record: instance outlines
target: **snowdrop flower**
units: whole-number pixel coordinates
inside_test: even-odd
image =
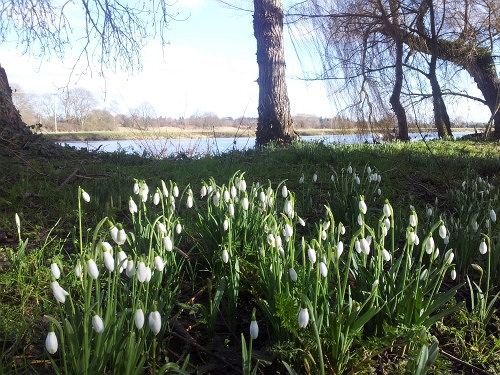
[[[244,211],[248,210],[249,206],[249,201],[247,197],[245,197],[247,196],[243,197],[241,201],[241,205]]]
[[[267,198],[265,193],[262,190],[259,195],[259,199],[262,205],[265,206]]]
[[[103,258],[105,267],[107,268],[109,272],[113,272],[115,266],[113,257],[109,251],[104,251],[103,254]]]
[[[478,221],[473,221],[475,222],[472,222],[471,226],[475,233],[478,230],[479,226],[477,222]]]
[[[131,259],[127,261],[127,263],[125,271],[126,275],[130,278],[134,276],[136,272],[136,270],[134,266],[134,261]]]
[[[283,185],[281,191],[281,193],[283,198],[287,198],[288,194],[288,190],[286,186],[287,185]]]
[[[430,207],[428,207],[426,213],[428,217],[431,217],[433,213],[433,209]]]
[[[110,234],[112,239],[116,242],[117,241],[118,233],[118,228],[115,226],[113,226],[110,230]]]
[[[113,250],[112,246],[106,241],[100,241],[98,244],[98,248],[102,250],[103,252],[107,251],[112,252]]]
[[[276,246],[278,249],[282,248],[282,240],[279,234],[276,234],[275,236],[275,240]]]
[[[431,254],[434,250],[435,246],[435,241],[434,243],[433,237],[429,237],[425,244],[425,250],[427,254]]]
[[[386,218],[388,218],[393,215],[391,214],[393,213],[391,205],[389,203],[385,203],[383,207],[383,213]]]
[[[131,214],[134,214],[138,212],[138,208],[136,204],[132,198],[133,197],[130,197],[129,202],[129,210]]]
[[[370,175],[372,171],[370,166],[367,166],[366,171],[368,175]]]
[[[322,230],[321,233],[321,238],[324,242],[327,238],[327,234],[326,230]]]
[[[234,208],[234,204],[232,203],[231,202],[228,206],[228,212],[230,216],[230,217],[234,217],[235,212]]]
[[[179,195],[179,189],[177,185],[176,184],[173,187],[172,194],[176,199]]]
[[[361,250],[364,254],[369,255],[370,251],[370,243],[365,238],[361,238],[360,243]]]
[[[479,246],[479,250],[480,254],[484,255],[485,254],[486,254],[488,250],[487,245],[484,239],[483,239]]]
[[[172,241],[170,238],[170,236],[167,236],[163,237],[163,246],[165,246],[165,250],[170,251],[174,248],[174,244],[173,246]]]
[[[373,294],[377,289],[379,285],[380,282],[379,279],[377,279],[372,283],[372,287],[371,290]]]
[[[350,174],[353,172],[352,166],[350,164],[347,169],[347,173]]]
[[[159,312],[158,311],[154,311],[149,314],[148,319],[148,323],[149,327],[153,333],[155,335],[156,335],[160,332],[161,328],[161,316]]]
[[[159,255],[155,256],[154,261],[155,269],[160,272],[162,272],[165,266],[163,260]]]
[[[424,269],[421,273],[420,276],[420,280],[422,281],[427,279],[428,275],[428,269]]]
[[[127,237],[125,230],[123,228],[118,231],[117,238],[115,242],[119,245],[123,245],[126,241]]]
[[[228,190],[224,190],[223,193],[223,198],[226,203],[229,202],[230,198],[230,194]]]
[[[137,272],[137,278],[140,283],[149,282],[149,280],[147,280],[151,278],[151,269],[145,265],[145,263],[141,261],[141,262],[138,263]]]
[[[140,189],[139,186],[138,182],[136,181],[133,186],[133,193],[135,194],[139,194]]]
[[[290,268],[288,271],[290,279],[294,282],[296,282],[298,277],[297,272],[293,269],[295,268]]]
[[[387,230],[389,230],[391,228],[391,224],[390,220],[386,217],[384,220],[384,224]]]
[[[447,230],[445,226],[443,225],[442,224],[439,228],[439,234],[442,239],[444,239],[445,238],[447,234]]]
[[[200,190],[200,197],[203,198],[207,195],[207,187],[204,185],[203,185]]]
[[[88,203],[90,202],[90,196],[87,192],[82,189],[81,188],[81,192],[83,200]]]
[[[75,267],[74,271],[77,278],[82,278],[83,274],[83,271],[81,263],[78,261]]]
[[[357,253],[361,253],[362,249],[361,250],[361,245],[359,240],[356,240],[355,243],[355,249]]]
[[[134,323],[137,329],[139,329],[139,330],[143,328],[145,319],[143,310],[141,309],[137,309],[134,314]]]
[[[471,264],[471,267],[478,272],[482,274],[483,272],[483,271],[482,267],[477,264]]]
[[[45,347],[48,353],[52,354],[52,355],[56,353],[58,349],[58,342],[57,337],[54,331],[50,331],[47,336],[45,342]]]
[[[384,248],[383,247],[382,253],[383,259],[387,262],[389,262],[390,261],[392,257],[390,253]]]
[[[121,273],[126,269],[127,265],[127,261],[128,259],[126,253],[122,250],[120,250],[117,255],[117,265],[119,268],[119,273]]]
[[[158,191],[156,191],[153,197],[153,203],[155,206],[159,204],[160,202],[160,195]]]
[[[288,216],[291,217],[293,214],[293,207],[291,201],[287,199],[284,204],[283,212]]]
[[[408,241],[410,245],[415,245],[418,237],[417,236],[415,232],[412,231],[408,233]]]
[[[450,278],[453,280],[455,280],[457,275],[455,268],[453,268],[450,273]]]
[[[148,196],[149,192],[149,188],[147,184],[144,181],[140,186],[139,190],[139,194],[143,203],[147,201]]]
[[[179,223],[177,223],[175,229],[177,234],[180,234],[182,231],[182,225]]]
[[[344,225],[340,222],[339,221],[339,226],[338,226],[340,234],[343,235],[345,234],[346,230]]]
[[[273,248],[276,246],[276,243],[274,234],[270,233],[269,233],[267,237],[267,241],[269,245]]]
[[[157,225],[158,231],[163,235],[167,234],[167,229],[164,223],[160,222],[158,222]]]
[[[361,213],[359,213],[357,219],[358,225],[362,226],[364,222],[363,217]]]
[[[102,319],[99,315],[98,316],[97,314],[93,316],[92,321],[92,325],[95,332],[100,334],[101,333],[104,331],[104,323]]]
[[[377,190],[377,193],[380,197],[381,193],[381,189],[379,187]],[[380,178],[380,175],[379,176]]]
[[[304,182],[304,175],[303,173],[299,179],[299,184],[303,184]]]
[[[447,251],[444,257],[444,261],[447,265],[451,264],[454,258],[454,254],[452,249],[451,249]]]
[[[57,264],[56,263],[52,263],[50,266],[51,271],[52,275],[55,279],[59,279],[61,275],[61,272]]]
[[[496,213],[492,208],[489,212],[490,217],[491,221],[491,222],[495,223],[496,221]]]
[[[252,319],[251,321],[249,330],[251,339],[255,340],[256,339],[257,339],[259,332],[259,328],[257,322],[255,318],[255,309],[252,314]]]
[[[383,238],[384,237],[386,237],[388,233],[387,227],[386,226],[382,224],[381,229]]]
[[[20,233],[21,225],[20,218],[18,214],[19,213],[15,213],[15,222],[18,232],[19,233]]]
[[[230,194],[233,199],[237,196],[237,190],[235,186],[233,186],[235,185],[231,186],[230,190]]]
[[[362,214],[366,214],[367,210],[367,206],[364,200],[364,198],[361,198],[358,204],[359,210]]]
[[[335,180],[335,176],[333,173],[330,178],[330,179],[333,183]]]
[[[224,263],[228,263],[229,259],[229,254],[227,250],[228,249],[224,249],[222,253],[222,259]]]
[[[309,247],[308,250],[308,257],[309,261],[313,264],[315,264],[316,260],[316,252],[313,248]]]
[[[439,248],[436,248],[433,253],[432,252],[431,259],[432,261],[436,260],[439,255],[440,251]]]
[[[339,241],[337,244],[335,255],[336,255],[337,259],[339,259],[342,254],[344,250],[344,245],[342,241]]]
[[[243,179],[241,179],[238,184],[238,189],[242,192],[246,191],[247,185],[245,180]]]
[[[286,238],[290,238],[293,234],[293,229],[287,222],[283,230],[283,234],[285,237]]]
[[[223,230],[226,231],[229,229],[229,220],[226,218],[225,217],[223,224]]]
[[[212,197],[213,204],[216,206],[218,206],[220,202],[220,192],[217,191]]]
[[[446,245],[450,244],[449,243],[450,238],[448,234],[443,240],[444,244]]]
[[[308,324],[309,320],[309,316],[308,309],[306,308],[302,309],[300,309],[298,317],[298,320],[299,328],[306,328]]]
[[[300,218],[302,217],[297,216],[298,223],[303,227],[305,227],[305,223],[306,224],[304,220],[305,219]]]
[[[356,175],[355,174],[354,179],[357,185],[360,185],[360,179],[358,175]]]
[[[168,197],[169,195],[167,187],[164,181],[162,179],[161,182],[162,190],[164,197]]]
[[[88,273],[92,279],[96,280],[98,278],[99,274],[99,272],[96,264],[94,260],[93,259],[89,259],[87,262],[87,269]]]
[[[51,289],[53,293],[55,299],[60,303],[65,303],[66,297],[67,296],[70,294],[62,288],[57,281],[53,281],[52,283],[51,281]]]
[[[326,264],[323,261],[319,263],[320,274],[325,278],[327,277],[328,271]]]
[[[419,237],[416,232],[415,235],[413,239],[414,241],[414,245],[417,245],[418,246],[420,242]]]
[[[317,172],[315,172],[312,177],[312,180],[314,183],[317,182],[318,176]]]
[[[412,213],[409,218],[409,222],[410,226],[414,228],[416,227],[418,222],[417,217],[415,213]]]

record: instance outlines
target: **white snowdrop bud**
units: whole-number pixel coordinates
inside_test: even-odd
[[[257,339],[259,332],[259,328],[256,320],[252,320],[250,325],[249,332],[250,332],[250,336],[253,340]]]
[[[342,241],[339,241],[337,245],[336,254],[337,259],[339,259],[342,254],[344,249],[344,245]]]
[[[319,263],[320,274],[324,277],[326,278],[328,273],[328,270],[326,265],[323,261]]]
[[[87,192],[82,189],[81,192],[83,200],[88,203],[90,202],[90,196]]]
[[[56,263],[52,263],[50,266],[51,271],[52,275],[55,279],[59,279],[61,275],[61,272],[58,265]]]
[[[422,280],[422,281],[427,279],[428,275],[428,269],[424,269],[421,273],[420,276],[420,280]]]
[[[200,197],[203,198],[207,195],[207,187],[204,185],[203,185],[200,190]]]
[[[331,181],[334,182],[335,182],[335,176],[333,173],[330,178]]]
[[[368,175],[370,175],[372,171],[372,170],[370,166],[367,166],[366,171]]]
[[[384,237],[386,237],[388,233],[388,231],[385,225],[382,225],[381,230],[383,238]]]
[[[97,314],[93,316],[92,321],[92,326],[95,332],[99,334],[103,332],[104,330],[104,323],[102,319],[99,315],[98,316]]]
[[[432,261],[436,260],[439,255],[440,251],[439,248],[436,248],[433,253],[432,252],[431,259]]]
[[[235,186],[233,186],[235,185],[231,186],[230,190],[230,194],[233,199],[237,196],[237,190]]]
[[[359,210],[362,214],[366,214],[367,210],[367,206],[364,200],[365,199],[361,199],[358,204]]]
[[[492,208],[489,212],[490,217],[491,221],[491,222],[495,223],[496,221],[496,213]]]
[[[182,232],[182,225],[179,223],[177,223],[175,229],[176,233],[179,234]]]
[[[447,230],[445,226],[443,225],[442,224],[439,228],[439,234],[442,239],[444,239],[445,238],[447,234]]]
[[[482,267],[477,264],[471,264],[471,267],[478,272],[482,274],[483,272],[483,271]]]
[[[116,242],[118,237],[118,228],[115,226],[113,226],[110,230],[110,234],[112,239]]]
[[[18,214],[19,213],[15,213],[15,222],[18,232],[19,233],[20,233],[21,225],[20,218]]]
[[[212,201],[215,206],[218,206],[220,202],[220,193],[217,191],[212,197]]]
[[[149,267],[147,267],[143,261],[142,261],[138,263],[137,272],[136,270],[137,280],[141,283],[142,283],[146,282],[148,278],[148,274],[151,271],[148,272]]]
[[[147,201],[149,190],[148,184],[144,183],[140,186],[139,193],[139,194],[143,203]]]
[[[305,309],[300,309],[298,317],[298,320],[299,328],[306,328],[308,324],[309,320],[309,313],[307,308],[303,308]]]
[[[450,278],[453,280],[455,280],[457,275],[455,268],[453,268],[450,273]]]
[[[448,234],[443,240],[444,244],[446,245],[450,244],[449,243],[450,238]]]
[[[339,226],[339,231],[341,235],[344,235],[346,231],[345,227],[340,221]]]
[[[353,171],[352,167],[350,164],[347,168],[347,173],[351,174]]]
[[[247,196],[243,197],[241,201],[241,205],[244,211],[248,210],[249,206],[249,201],[247,197],[245,197]]]
[[[133,197],[130,197],[129,202],[129,210],[131,214],[134,214],[138,212],[138,208],[136,204],[132,198]]]
[[[120,229],[117,234],[117,237],[115,242],[119,245],[123,245],[126,241],[127,237],[126,233],[124,229]]]
[[[155,193],[153,197],[153,203],[155,206],[159,204],[160,202],[160,195],[158,191],[156,192]]]
[[[139,330],[143,328],[145,319],[143,310],[142,309],[138,309],[135,311],[134,318],[134,323],[137,329],[139,329]]]
[[[298,277],[297,272],[293,269],[295,268],[290,268],[288,271],[290,279],[294,282],[296,282]]]
[[[358,225],[362,226],[364,222],[362,214],[360,213],[357,218]]]
[[[53,293],[55,299],[60,303],[65,303],[66,297],[67,296],[70,294],[62,288],[57,281],[53,281],[52,283],[51,281],[51,289]]]
[[[354,176],[354,180],[357,185],[360,185],[360,181],[361,182],[359,177],[360,176],[356,175]]]
[[[268,243],[271,247],[275,247],[276,245],[275,237],[274,234],[270,233],[269,233],[267,237],[267,241]]]
[[[370,252],[370,243],[365,238],[361,238],[360,243],[361,249],[364,254],[368,255]]]
[[[477,231],[479,227],[478,223],[476,222],[478,221],[473,221],[475,222],[472,222],[471,226],[474,232],[478,232]]]
[[[283,234],[286,238],[290,238],[293,234],[293,228],[287,222],[283,230]]]
[[[419,237],[416,232],[415,235],[413,239],[414,241],[414,245],[418,246],[420,242]]]
[[[160,234],[165,235],[167,233],[167,229],[164,223],[160,222],[157,223],[157,228],[160,233]]]
[[[106,251],[104,251],[103,254],[103,259],[105,267],[107,268],[109,272],[113,272],[115,266],[113,257],[110,252]]]
[[[77,278],[82,278],[83,274],[83,271],[81,263],[78,261],[75,267],[74,271]]]
[[[128,277],[130,278],[134,276],[136,272],[136,270],[134,266],[134,261],[131,259],[127,261],[126,269],[125,272],[127,276]]]
[[[228,190],[224,190],[223,194],[223,198],[226,203],[229,202],[230,198],[230,194]]]
[[[231,202],[228,206],[228,212],[230,217],[234,217],[235,211],[233,202],[232,204]]]
[[[359,240],[356,240],[355,243],[355,249],[357,253],[361,253],[362,249],[361,248],[361,244]]]
[[[279,234],[276,234],[275,237],[276,247],[278,248],[282,248],[282,240]]]
[[[444,258],[445,264],[449,264],[448,265],[452,263],[454,258],[454,254],[452,250],[453,249],[451,249],[447,251]]]
[[[290,217],[291,216],[293,212],[293,208],[291,203],[290,200],[287,199],[284,204],[283,212],[288,216]]]
[[[119,273],[121,273],[126,269],[127,265],[127,261],[128,259],[126,253],[122,250],[120,250],[117,255],[117,265],[119,268]]]
[[[88,273],[93,280],[97,279],[99,275],[99,272],[96,264],[94,260],[93,259],[89,259],[87,262],[87,269]]]
[[[415,213],[412,213],[409,218],[409,222],[410,226],[415,227],[417,226],[417,217]]]
[[[162,191],[165,198],[169,196],[169,193],[166,185],[164,181],[162,179],[161,181]]]
[[[247,185],[245,180],[243,179],[242,178],[239,182],[238,187],[238,189],[242,192],[246,191]]]
[[[317,172],[313,174],[312,179],[312,180],[314,183],[317,182],[318,176]]]
[[[286,186],[287,185],[283,185],[281,191],[281,193],[283,198],[287,198],[288,194],[288,190]]]
[[[377,190],[377,193],[380,197],[381,193],[381,189],[379,187]],[[380,178],[380,175],[379,176]]]
[[[225,217],[223,224],[223,230],[226,231],[229,229],[229,220],[226,218]]]
[[[300,218],[302,217],[297,216],[298,223],[303,227],[305,227],[305,223],[306,224],[304,220],[305,219]]]
[[[48,353],[52,354],[52,355],[56,353],[58,349],[58,342],[57,337],[54,331],[50,331],[47,335],[45,342],[45,347]]]
[[[262,191],[259,194],[259,199],[262,205],[265,205],[267,200],[266,194]]]
[[[434,243],[433,237],[429,237],[425,244],[425,250],[427,254],[431,254],[434,250],[435,246],[435,241]]]
[[[224,249],[222,253],[222,260],[224,263],[228,263],[229,259],[229,254],[227,250],[228,249]]]
[[[385,203],[383,207],[383,213],[386,218],[390,218],[388,217],[392,216],[392,208],[389,203]]]
[[[308,250],[308,257],[309,261],[313,264],[315,264],[316,260],[316,252],[313,248],[309,247]]]
[[[408,241],[410,245],[415,245],[415,244],[417,240],[417,236],[415,232],[412,231],[408,233]]]
[[[484,255],[485,254],[486,254],[488,249],[487,246],[487,245],[484,239],[483,239],[479,246],[479,250],[480,254]]]
[[[430,207],[428,207],[426,211],[427,217],[431,217],[433,213],[433,209]]]
[[[179,195],[179,189],[177,185],[175,185],[173,187],[172,194],[176,199]]]
[[[382,250],[382,254],[384,261],[386,261],[387,262],[391,260],[392,257],[390,253],[385,248]]]
[[[327,238],[327,232],[324,230],[322,230],[321,233],[321,238],[324,242]]]
[[[166,251],[172,251],[173,247],[173,244],[171,239],[168,235],[163,238],[163,240],[164,246]]]
[[[387,230],[388,231],[391,227],[391,221],[386,217],[384,220],[384,224]]]
[[[133,193],[135,194],[139,194],[140,189],[139,186],[138,182],[135,182],[133,186]]]
[[[160,272],[162,272],[164,268],[164,264],[163,260],[159,255],[155,256],[154,261],[155,269]]]
[[[153,333],[155,335],[156,335],[160,332],[161,328],[161,316],[159,312],[158,311],[154,311],[149,314],[148,319],[148,323],[149,327]]]

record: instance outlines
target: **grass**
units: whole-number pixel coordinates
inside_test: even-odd
[[[92,203],[84,208],[83,228],[92,228],[104,215],[123,222],[127,219],[128,201],[134,179],[146,180],[151,187],[160,186],[160,179],[176,181],[182,191],[189,183],[198,199],[201,181],[208,181],[211,176],[221,185],[238,171],[245,171],[247,183],[271,181],[273,188],[284,180],[290,191],[295,191],[296,211],[309,222],[316,222],[324,217],[323,204],[329,204],[333,211],[340,205],[339,196],[332,189],[330,174],[350,165],[360,171],[368,164],[382,174],[381,197],[372,198],[379,204],[389,197],[400,222],[406,220],[410,204],[420,213],[430,204],[442,213],[457,212],[456,202],[450,193],[450,189],[460,189],[462,180],[481,176],[498,188],[500,184],[500,145],[492,143],[452,142],[430,142],[428,143],[342,146],[328,146],[320,144],[298,144],[288,149],[270,148],[261,152],[251,151],[204,158],[199,160],[156,160],[121,154],[97,155],[74,152],[50,158],[0,158],[0,165],[0,253],[0,337],[3,347],[1,362],[6,371],[28,372],[49,370],[50,363],[43,351],[43,340],[48,326],[42,316],[56,307],[47,287],[50,282],[48,267],[53,259],[68,259],[78,241],[77,187],[81,186],[92,196]],[[497,314],[487,327],[481,327],[465,308],[431,328],[396,326],[385,330],[391,339],[372,338],[369,342],[353,336],[353,358],[344,366],[351,366],[351,371],[362,372],[382,367],[395,374],[411,367],[421,348],[414,346],[409,354],[408,337],[423,345],[429,342],[429,335],[433,334],[446,340],[445,350],[462,361],[492,372],[498,365],[499,330]],[[199,352],[191,358],[192,366],[213,366],[217,363],[228,372],[237,361],[230,360],[239,350],[240,337],[228,331],[227,327],[247,333],[250,316],[232,326],[223,324],[217,309],[203,312],[204,306],[216,306],[217,279],[209,279],[222,272],[215,267],[212,274],[202,267],[201,253],[195,257],[197,237],[185,236],[180,246],[193,257],[186,279],[192,283],[182,284],[178,305],[173,314],[178,314],[176,335],[189,329],[188,349]],[[297,370],[315,372],[317,361],[306,358],[317,358],[316,351],[304,352],[293,338],[294,329],[285,335],[287,340],[259,342],[252,347],[260,349],[261,369],[267,372],[284,371],[283,362],[292,363]],[[8,251],[17,247],[17,231],[14,221],[14,213],[19,213],[23,228],[23,238],[29,238],[26,256],[18,268],[9,260]],[[242,302],[234,307],[241,311],[251,311],[255,291],[244,277],[238,299]],[[471,368],[441,354],[432,366],[436,373],[453,371],[459,368],[466,372]],[[318,344],[311,332],[301,344],[311,348],[324,345],[326,359],[331,358],[329,343]],[[185,217],[186,233],[195,233],[197,217],[180,208]],[[165,343],[169,349],[186,345],[186,336],[171,335]],[[473,356],[468,348],[471,343],[464,327],[475,323]],[[285,316],[293,300],[276,300],[278,310]],[[243,256],[240,267],[255,276],[252,264]],[[212,321],[214,338],[210,338],[200,326]],[[197,289],[207,290],[194,304],[190,298]],[[175,351],[167,353],[170,358],[181,359],[187,356]],[[260,306],[258,320],[264,322],[264,310]],[[468,291],[465,285],[458,293],[467,296]],[[318,177],[317,183],[310,182],[314,172]],[[264,268],[260,274],[264,277],[271,277]],[[298,182],[303,173],[306,181],[303,185]],[[294,316],[285,326],[296,324]],[[497,277],[492,289],[499,290]],[[227,363],[220,363],[219,357],[228,358]],[[195,198],[195,205],[202,207],[203,203]],[[217,256],[209,264],[217,264]]]

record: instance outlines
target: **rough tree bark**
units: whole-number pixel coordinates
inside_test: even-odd
[[[405,141],[409,140],[407,119],[405,109],[400,100],[403,81],[404,76],[403,73],[403,43],[397,40],[395,44],[396,49],[395,66],[395,80],[392,93],[390,99],[390,103],[395,114],[397,119],[398,125],[398,139]]]
[[[285,76],[285,63],[283,41],[283,9],[281,0],[254,0],[254,16],[253,21],[254,33],[257,43],[257,61],[259,69],[258,83],[259,87],[258,121],[256,135],[256,144],[258,148],[271,142],[276,142],[282,144],[290,144],[297,136],[293,129],[293,123],[291,115]]]

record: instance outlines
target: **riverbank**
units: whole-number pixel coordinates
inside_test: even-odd
[[[43,134],[49,138],[57,142],[68,141],[95,141],[118,140],[170,139],[185,138],[187,139],[208,138],[232,138],[255,137],[255,128],[249,128],[223,127],[214,129],[210,128],[187,128],[165,127],[163,128],[148,130],[141,130],[126,128],[121,128],[111,131],[94,131],[72,132],[48,132]],[[360,130],[355,128],[341,129],[330,129],[313,128],[309,129],[295,129],[300,136],[324,136],[346,134],[359,134]],[[472,131],[472,129],[453,128],[454,132]],[[423,132],[433,131],[433,129],[422,129]],[[418,132],[418,129],[410,129],[411,132]]]

